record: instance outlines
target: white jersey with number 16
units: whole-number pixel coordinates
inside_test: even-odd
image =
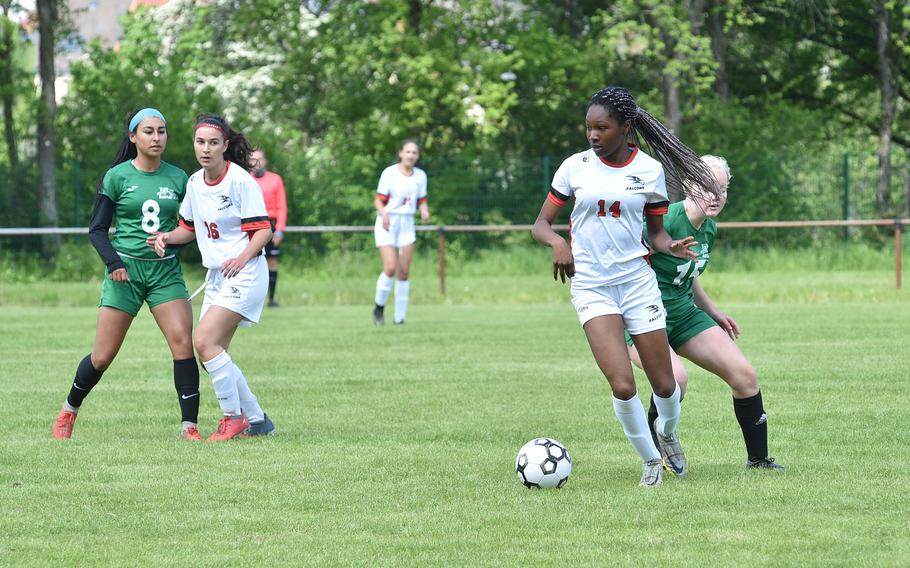
[[[217,270],[225,260],[238,256],[248,246],[251,234],[259,229],[269,229],[270,225],[261,190],[249,173],[235,164],[229,162],[222,178],[211,184],[204,179],[204,171],[200,170],[190,176],[187,186],[187,192],[180,209],[179,226],[195,232],[204,267]]]

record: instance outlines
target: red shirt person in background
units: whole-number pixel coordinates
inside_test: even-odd
[[[278,264],[280,253],[280,246],[287,221],[287,205],[285,188],[282,176],[267,170],[267,159],[264,151],[258,149],[253,151],[250,158],[253,168],[252,174],[262,191],[268,216],[272,225],[273,236],[270,242],[265,247],[269,278],[269,307],[277,307],[278,303],[274,300],[278,276]]]

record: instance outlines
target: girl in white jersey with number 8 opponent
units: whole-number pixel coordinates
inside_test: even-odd
[[[537,241],[553,248],[554,276],[570,277],[572,301],[597,363],[612,388],[614,412],[643,463],[642,486],[654,486],[662,483],[663,467],[676,476],[686,475],[687,462],[675,430],[680,416],[680,390],[674,379],[665,329],[665,312],[654,273],[645,260],[649,250],[641,243],[645,219],[654,250],[693,260],[698,255],[688,247],[695,243],[691,237],[673,241],[663,228],[663,217],[669,204],[665,181],[664,166],[692,193],[700,187],[715,189],[713,177],[698,156],[638,105],[626,89],[610,86],[595,93],[588,104],[585,122],[590,149],[567,158],[554,175],[552,187],[531,232]],[[660,448],[652,440],[637,391],[624,337],[624,328],[629,331],[641,356],[643,367],[653,388],[658,417],[654,425]],[[570,228],[571,246],[550,227],[563,206],[574,196]],[[640,135],[659,159],[647,155],[634,144]]]
[[[210,114],[197,116],[194,131],[194,151],[202,169],[190,176],[187,186],[187,194],[180,209],[179,225],[175,230],[148,238],[149,242],[160,256],[167,245],[184,244],[196,239],[204,266],[208,268],[204,301],[194,339],[194,345],[205,368],[211,376],[215,392],[224,415],[217,430],[207,441],[224,441],[239,436],[265,435],[274,432],[274,427],[259,405],[242,372],[227,352],[237,327],[257,323],[263,309],[268,287],[267,264],[262,252],[272,233],[261,190],[249,173],[251,147],[241,133],[233,131],[223,117]]]

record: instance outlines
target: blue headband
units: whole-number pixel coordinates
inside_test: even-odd
[[[153,117],[160,118],[166,125],[166,119],[160,111],[154,108],[144,108],[137,112],[130,121],[129,126],[129,132],[133,132],[141,121],[146,118]]]

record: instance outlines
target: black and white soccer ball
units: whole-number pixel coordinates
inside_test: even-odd
[[[535,438],[521,447],[516,458],[516,470],[519,481],[529,488],[562,488],[568,480],[572,467],[572,463],[570,455],[566,448],[558,441],[548,438]]]

